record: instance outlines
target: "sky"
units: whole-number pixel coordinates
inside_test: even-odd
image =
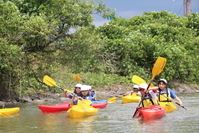
[[[129,19],[134,16],[141,15],[145,12],[158,11],[165,11],[163,10],[182,16],[184,16],[184,3],[183,5],[184,0],[103,0],[105,5],[106,5],[111,9],[116,10],[116,17],[122,17],[128,19]],[[111,20],[104,19],[101,17],[96,15],[94,16],[95,20],[93,23],[97,26],[103,25],[103,24],[108,22]],[[195,13],[199,13],[199,0],[191,0],[191,12]],[[97,1],[99,0],[94,0]]]

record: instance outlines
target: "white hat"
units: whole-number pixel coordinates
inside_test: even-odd
[[[138,89],[140,87],[137,85],[135,85],[132,87]]]
[[[92,87],[88,85],[86,85],[90,91],[92,88]]]
[[[165,82],[163,83],[167,84],[167,80],[165,79],[161,79],[157,82]]]
[[[81,88],[82,86],[82,84],[76,84],[75,87],[77,87]]]
[[[81,87],[81,91],[85,91],[89,90],[89,87],[86,85],[82,85]]]
[[[143,90],[147,89],[148,85],[146,83],[142,83],[141,85],[140,83],[139,89]]]

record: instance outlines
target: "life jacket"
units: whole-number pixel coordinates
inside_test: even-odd
[[[166,89],[166,93],[164,92],[159,88],[158,91],[159,89],[158,101],[163,102],[171,102],[170,91],[169,91],[167,87]]]
[[[157,105],[157,101],[153,99],[152,98],[151,94],[149,93],[146,95],[145,96],[142,101],[142,107],[147,107],[151,105]]]

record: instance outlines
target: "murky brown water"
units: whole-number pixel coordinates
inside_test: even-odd
[[[195,133],[199,132],[199,104],[198,100],[199,98],[199,94],[186,94],[180,95],[185,107],[190,110],[186,110],[178,106],[180,108],[172,113],[166,114],[166,116],[159,120],[143,121],[136,119],[132,119],[132,116],[138,103],[121,104],[121,100],[118,100],[115,104],[110,104],[104,109],[99,109],[98,115],[90,117],[78,119],[73,119],[67,116],[66,112],[54,113],[42,113],[37,107],[38,104],[27,104],[19,105],[21,108],[19,115],[0,118],[0,133],[71,133],[125,133],[129,132],[136,133],[168,133],[175,132],[182,133],[195,132]],[[49,103],[42,103],[45,104],[49,104]],[[50,103],[53,104],[57,103]]]

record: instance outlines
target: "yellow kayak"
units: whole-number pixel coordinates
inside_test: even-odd
[[[20,110],[20,108],[16,107],[14,108],[8,108],[0,109],[0,116],[7,116],[14,115],[18,114],[18,113]]]
[[[172,102],[159,102],[159,105],[165,108],[166,112],[166,113],[170,113],[178,109],[177,108]]]
[[[135,102],[139,102],[141,98],[141,96],[137,96],[134,92],[132,95],[123,96],[122,99],[122,103],[128,103]]]
[[[91,106],[82,107],[81,105],[73,105],[72,108],[70,108],[67,112],[68,115],[73,118],[79,118],[91,116],[96,115],[98,113],[98,109],[95,108]]]

